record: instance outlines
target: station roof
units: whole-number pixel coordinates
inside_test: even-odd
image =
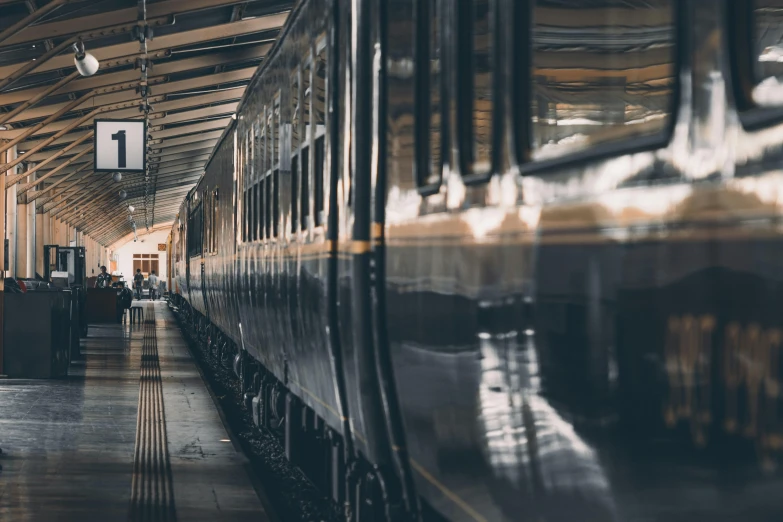
[[[9,169],[5,187],[16,186],[20,202],[35,200],[39,212],[46,212],[76,227],[107,247],[131,233],[134,222],[140,233],[171,224],[186,193],[195,185],[215,144],[232,117],[252,75],[274,42],[294,1],[287,0],[0,0],[0,151],[16,145],[18,158],[0,169]],[[121,182],[114,181],[111,173],[93,172],[93,121],[97,119],[145,119],[144,107],[148,108],[147,173],[123,173]],[[80,39],[101,64],[97,74],[83,78],[74,67],[72,44]],[[133,39],[134,30],[144,19],[154,34],[146,43],[148,93],[141,89],[144,52],[138,39]],[[130,220],[129,204],[135,209]]]

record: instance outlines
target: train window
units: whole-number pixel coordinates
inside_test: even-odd
[[[256,240],[261,239],[262,234],[261,229],[262,202],[261,185],[257,180],[253,188],[254,215],[253,226],[253,239]]]
[[[291,150],[293,154],[298,150],[300,143],[300,127],[299,129],[301,107],[300,106],[300,94],[299,89],[300,85],[299,76],[299,71],[297,70],[291,75],[291,118],[292,122],[291,139]]]
[[[211,191],[207,190],[204,194],[204,200],[207,205],[207,215],[204,217],[207,222],[206,229],[206,253],[213,255],[217,254],[219,216],[218,211],[218,188]]]
[[[302,158],[301,179],[301,229],[304,230],[308,227],[308,221],[310,213],[309,198],[310,185],[309,182],[309,147],[302,149],[301,160]]]
[[[753,69],[752,73],[755,86],[752,91],[753,103],[762,106],[778,106],[783,105],[783,28],[783,0],[751,0],[752,8],[752,59]]]
[[[248,241],[253,241],[257,239],[257,200],[253,184],[248,189],[247,193],[249,212],[247,217],[248,225]]]
[[[299,162],[300,126],[300,93],[299,70],[292,73],[290,94],[291,92],[291,229],[292,233],[297,232],[299,221],[299,179],[300,175]]]
[[[325,224],[324,207],[324,176],[326,121],[327,99],[327,51],[325,38],[320,38],[318,42],[315,68],[313,76],[313,87],[312,100],[314,124],[314,134],[315,144],[313,170],[314,211],[314,223],[316,227]]]
[[[316,126],[316,135],[319,131],[318,126],[324,126],[326,115],[326,77],[327,73],[326,60],[326,54],[325,39],[319,42],[319,50],[316,57],[316,64],[314,78],[313,77],[314,88],[312,101],[314,116]],[[319,130],[323,133],[323,127]]]
[[[459,39],[460,64],[457,94],[458,100],[458,128],[460,159],[460,168],[464,176],[484,179],[492,172],[492,141],[494,72],[493,59],[495,51],[492,44],[492,40],[495,33],[494,14],[495,0],[466,0],[461,3],[458,12],[458,34],[466,36]]]
[[[194,257],[202,254],[203,243],[203,209],[202,202],[199,202],[194,208],[188,219],[188,257]]]
[[[620,140],[659,136],[672,124],[676,67],[676,36],[674,0],[628,0],[621,3],[611,0],[593,0],[582,2],[557,2],[550,0],[534,0],[531,13],[522,13],[532,20],[531,31],[530,84],[518,90],[529,95],[529,150],[531,159],[548,159]],[[517,45],[528,47],[530,43],[526,40]],[[520,158],[527,154],[520,150]]]
[[[315,226],[323,225],[325,221],[324,210],[324,173],[325,151],[325,137],[323,135],[316,139],[315,146],[314,169],[314,181],[315,217]]]
[[[263,238],[267,238],[271,237],[271,212],[272,208],[271,199],[271,175],[267,175],[263,181],[263,188],[262,186],[264,201],[263,199],[264,211],[264,225]]]
[[[280,168],[280,132],[282,124],[280,110],[280,95],[278,94],[274,102],[274,108],[272,126],[272,149],[273,159],[272,164],[274,168]]]
[[[417,0],[416,45],[417,49],[415,69],[416,81],[415,101],[416,149],[416,177],[419,187],[436,186],[440,184],[442,173],[442,132],[441,121],[443,110],[441,73],[442,69],[441,36],[441,18],[439,10],[439,0]]]
[[[238,163],[241,182],[239,186],[243,190],[242,195],[242,240],[247,242],[248,238],[249,229],[248,214],[248,196],[246,187],[247,179],[247,169],[246,165],[247,151],[246,149],[247,145],[246,141],[242,137],[238,137],[239,141],[238,149],[240,157]]]
[[[305,142],[302,148],[300,165],[301,175],[301,216],[300,225],[302,230],[308,229],[310,212],[310,156],[311,134],[313,129],[311,124],[312,108],[312,97],[311,78],[312,68],[309,62],[305,67],[303,72],[302,83],[303,102],[302,106],[304,133],[303,138]]]
[[[211,224],[211,211],[209,198],[208,194],[208,190],[204,190],[202,194],[202,201],[204,204],[205,209],[204,216],[204,232],[202,236],[202,252],[209,253],[210,240]]]
[[[293,233],[297,232],[299,220],[298,213],[298,207],[300,194],[299,193],[299,179],[298,156],[294,156],[291,161],[291,232]]]
[[[272,180],[273,192],[272,198],[273,200],[273,226],[272,237],[277,238],[279,233],[280,211],[280,173],[279,169],[274,169]]]
[[[213,238],[212,252],[216,255],[218,251],[220,218],[219,220],[220,213],[219,206],[219,189],[215,188],[212,196],[213,200],[213,214],[212,219],[213,227],[212,240]]]

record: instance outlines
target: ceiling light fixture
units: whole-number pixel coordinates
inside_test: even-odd
[[[99,62],[93,55],[85,51],[84,44],[80,39],[79,41],[73,44],[72,47],[74,51],[74,63],[80,75],[85,77],[94,75],[99,70]]]

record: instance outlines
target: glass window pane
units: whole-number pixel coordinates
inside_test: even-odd
[[[291,218],[292,216],[291,225],[291,231],[296,232],[298,227],[299,219],[299,211],[298,213],[300,196],[299,191],[299,179],[298,156],[294,156],[291,161]]]
[[[280,185],[280,181],[279,170],[275,170],[273,174],[272,183],[273,181],[273,237],[278,237],[279,231],[280,211],[279,213]]]
[[[277,98],[275,102],[272,126],[272,142],[273,166],[279,166],[280,160],[279,154],[280,152],[280,124],[281,126],[280,111],[279,98]]]
[[[326,107],[326,78],[327,74],[326,59],[326,52],[325,43],[322,43],[323,47],[319,51],[316,58],[316,67],[313,80],[314,84],[314,88],[312,94],[312,99],[313,111],[316,125],[322,125],[325,123]]]
[[[321,136],[316,141],[315,146],[314,169],[314,194],[315,216],[315,226],[323,225],[325,221],[324,210],[324,191],[325,147],[325,137]]]
[[[291,88],[290,92],[291,100],[291,149],[292,153],[296,152],[299,146],[300,140],[300,109],[299,74],[297,70],[292,74],[291,83]]]
[[[302,162],[301,175],[301,201],[300,205],[301,211],[301,230],[307,229],[310,212],[309,200],[310,196],[309,163],[309,147],[302,148],[301,158]]]
[[[754,83],[757,84],[753,91],[753,101],[760,105],[783,105],[783,0],[753,0],[753,54],[755,58],[754,67]]]
[[[472,23],[472,116],[472,165],[468,174],[484,174],[490,172],[491,168],[492,111],[493,71],[492,61],[493,51],[491,43],[493,33],[492,8],[490,0],[473,0],[470,16]]]
[[[420,186],[439,184],[441,177],[441,117],[442,113],[441,84],[442,59],[441,46],[441,18],[439,10],[439,0],[419,0],[417,14],[419,18],[417,25],[417,57],[419,61],[416,65],[417,82],[416,97],[416,126],[417,181]]]
[[[567,3],[550,0],[534,0],[532,39],[531,138],[532,158],[539,159],[558,157],[565,153],[586,149],[601,143],[657,134],[665,130],[670,122],[675,78],[675,33],[674,0],[589,0]]]

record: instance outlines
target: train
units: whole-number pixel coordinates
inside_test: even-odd
[[[300,0],[252,81],[197,184],[183,201],[169,239],[171,306],[214,352],[232,362],[255,422],[282,435],[288,459],[306,470],[348,520],[555,521],[690,521],[779,520],[783,513],[781,345],[783,341],[783,92],[782,13],[774,1],[650,0]]]

